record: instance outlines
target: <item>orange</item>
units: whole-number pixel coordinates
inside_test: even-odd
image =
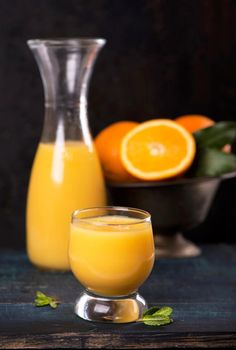
[[[126,134],[123,139],[121,145],[121,157],[123,165],[129,173],[138,178],[144,180],[159,180],[174,177],[181,174],[187,170],[192,163],[195,155],[196,149],[195,141],[192,135],[183,127],[174,121],[167,119],[158,119],[156,120],[151,120],[138,125]]]
[[[95,139],[95,146],[99,156],[106,179],[113,181],[132,181],[133,179],[132,175],[129,174],[124,167],[121,161],[120,154],[120,149],[122,138],[133,128],[139,124],[137,122],[127,121],[121,121],[112,124],[104,129],[99,133]]]
[[[214,121],[206,116],[202,115],[197,115],[191,114],[189,115],[184,115],[177,118],[174,120],[177,122],[187,129],[188,131],[192,133],[203,128],[209,127],[215,123]]]

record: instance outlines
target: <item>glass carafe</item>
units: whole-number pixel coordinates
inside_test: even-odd
[[[98,53],[105,43],[104,39],[65,39],[29,40],[28,44],[38,64],[44,88],[45,98],[45,117],[42,135],[33,164],[28,191],[27,208],[27,250],[30,261],[38,267],[49,269],[65,270],[69,269],[68,249],[69,230],[71,215],[75,209],[96,206],[102,206],[106,204],[106,196],[104,182],[99,161],[94,148],[87,117],[87,89],[93,66]]]

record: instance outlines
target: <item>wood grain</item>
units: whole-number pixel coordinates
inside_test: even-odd
[[[166,333],[161,335],[157,334],[150,338],[148,335],[140,334],[134,338],[133,334],[126,334],[126,336],[108,333],[99,335],[99,337],[93,333],[82,335],[75,333],[59,333],[61,334],[29,335],[22,337],[14,336],[11,338],[2,336],[1,341],[0,348],[7,349],[32,348],[92,348],[127,349],[132,348],[151,349],[155,348],[160,349],[178,347],[198,347],[221,348],[234,347],[236,343],[236,335],[224,334],[225,333],[208,335],[199,333],[194,334],[176,334]]]
[[[236,246],[222,245],[203,245],[203,253],[200,257],[189,259],[158,259],[152,274],[140,290],[141,294],[147,299],[149,306],[156,305],[171,305],[174,310],[174,322],[170,325],[162,327],[149,327],[139,323],[122,324],[118,325],[87,322],[75,316],[73,309],[74,302],[82,288],[70,273],[55,273],[43,272],[36,269],[29,263],[24,253],[5,251],[0,251],[0,348],[118,348],[122,349],[135,348],[208,347],[236,347]],[[62,303],[54,310],[48,307],[36,308],[33,304],[34,297],[37,290],[56,296]]]

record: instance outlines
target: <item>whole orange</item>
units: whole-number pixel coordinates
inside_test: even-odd
[[[197,115],[191,114],[189,115],[184,115],[179,117],[175,119],[175,121],[183,126],[187,130],[192,133],[203,128],[209,127],[215,123],[214,121],[206,116],[202,115]]]
[[[122,182],[134,180],[134,177],[127,172],[123,165],[121,161],[120,150],[122,140],[125,135],[138,124],[137,122],[127,121],[119,121],[121,122],[116,122],[110,125],[101,131],[96,137],[94,141],[95,145],[106,179],[112,181],[118,181]]]

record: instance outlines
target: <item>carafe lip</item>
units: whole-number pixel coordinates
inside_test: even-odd
[[[102,46],[106,43],[106,39],[97,37],[93,38],[94,37],[60,37],[56,38],[39,38],[31,39],[27,40],[27,44],[31,47],[37,47],[40,45],[50,46],[55,47],[77,47],[75,48],[87,47],[93,45]]]

